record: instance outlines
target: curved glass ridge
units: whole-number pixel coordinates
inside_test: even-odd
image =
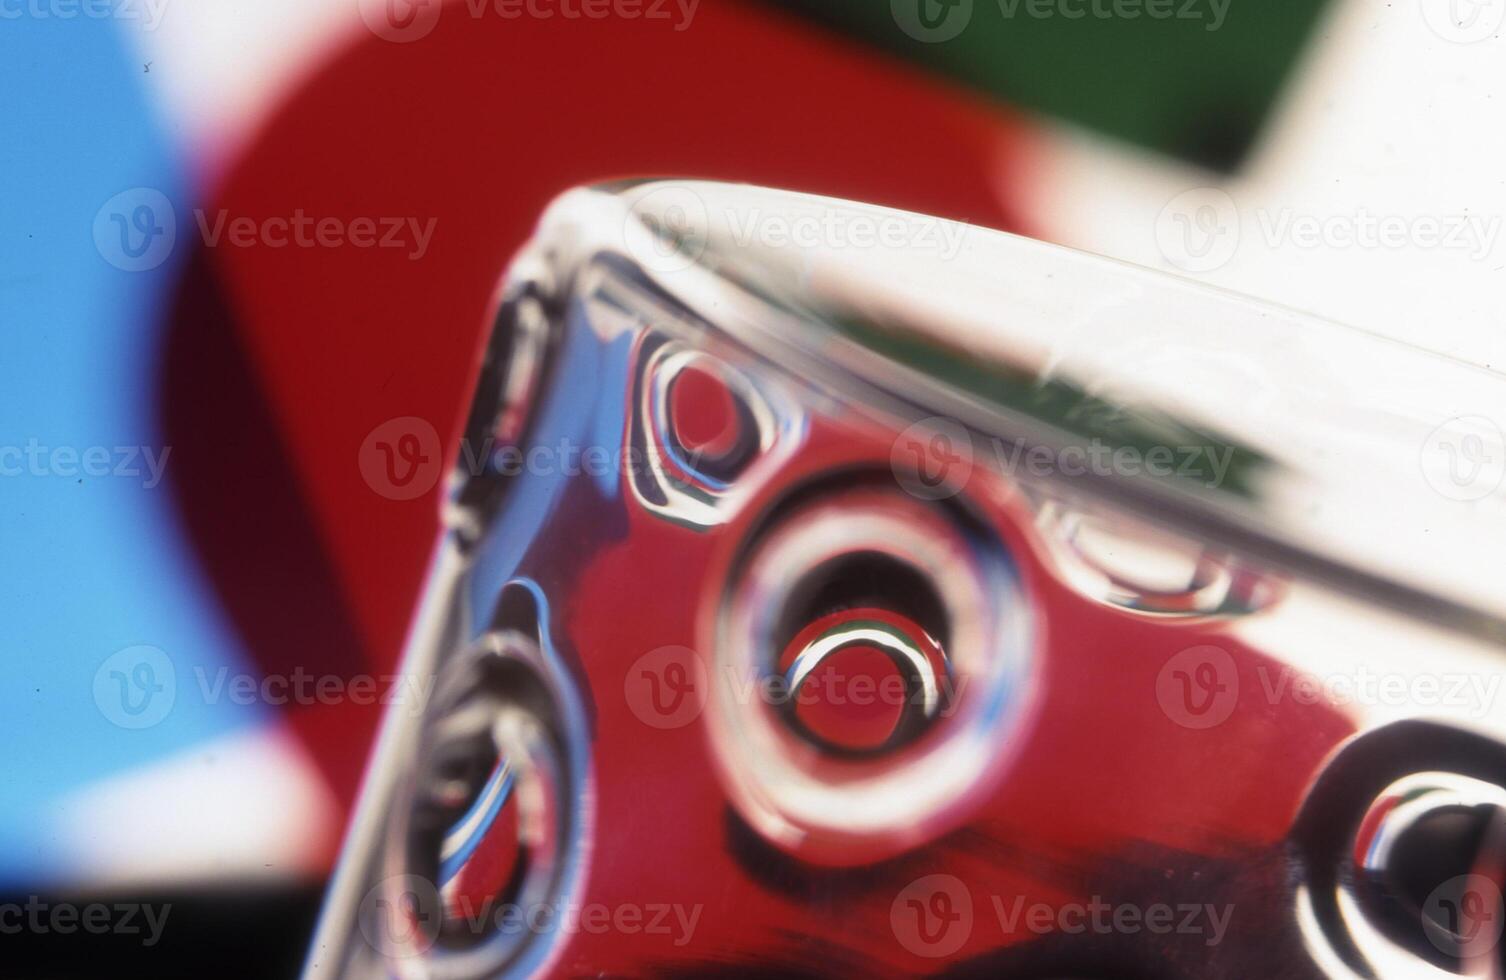
[[[1330,583],[1506,642],[1506,595],[1492,583],[1494,560],[1506,544],[1506,378],[1348,327],[1162,273],[1005,233],[886,208],[754,187],[693,181],[654,181],[573,192],[559,201],[545,219],[542,237],[575,242],[578,261],[624,256],[656,285],[777,363],[793,364],[846,397],[893,415],[958,424],[968,431],[974,464],[1002,468],[1022,483],[1107,502]],[[1109,462],[1074,468],[1069,461],[1080,456]],[[1168,451],[1175,465],[1142,465]],[[745,302],[729,302],[730,282]]]

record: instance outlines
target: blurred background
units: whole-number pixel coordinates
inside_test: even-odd
[[[1506,246],[1498,238],[1506,206],[1506,0],[307,0],[0,0],[0,542],[3,774],[0,789],[0,972],[7,975],[196,974],[212,958],[218,971],[276,977],[297,971],[384,702],[404,696],[393,671],[434,537],[444,447],[454,444],[495,280],[549,198],[573,183],[663,173],[749,181],[888,204],[1013,231],[1188,275],[1498,369],[1506,360]],[[417,418],[427,424],[396,479],[384,424]],[[96,928],[51,917],[58,903],[105,908]]]

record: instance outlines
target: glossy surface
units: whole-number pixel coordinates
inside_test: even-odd
[[[1447,669],[1482,678],[1499,670],[1492,613],[1480,609],[1427,562],[1404,585],[1356,573],[1343,550],[1295,540],[1278,487],[1325,474],[1295,457],[1241,449],[1245,479],[1195,492],[1178,476],[1158,483],[1116,471],[1092,481],[1009,471],[979,452],[963,468],[927,467],[929,447],[1003,439],[1175,437],[1202,448],[1253,445],[1284,420],[1221,417],[1227,432],[1210,442],[1173,401],[1182,388],[1140,388],[1136,404],[1083,395],[1132,419],[1084,428],[1063,397],[1092,379],[1063,380],[1040,412],[965,398],[965,381],[896,364],[800,302],[806,291],[749,289],[803,263],[808,283],[830,283],[819,256],[707,250],[662,249],[616,195],[584,192],[561,201],[510,281],[491,358],[505,364],[517,311],[537,301],[552,324],[546,370],[524,437],[529,446],[599,448],[604,465],[536,466],[506,478],[484,473],[495,494],[458,488],[405,665],[413,673],[437,672],[493,630],[514,628],[520,587],[533,597],[542,698],[504,697],[569,763],[555,825],[582,841],[578,863],[541,882],[537,908],[605,911],[606,921],[554,914],[493,965],[556,974],[698,975],[709,971],[889,975],[942,972],[1197,977],[1399,975],[1425,964],[1347,912],[1356,898],[1342,873],[1365,813],[1394,777],[1376,771],[1368,747],[1411,718],[1434,748],[1425,771],[1488,771],[1499,743],[1455,730],[1456,706],[1338,697],[1331,680],[1371,668],[1402,678]],[[829,629],[875,611],[913,637],[884,649],[911,676],[923,725],[878,751],[844,752],[792,724],[783,698],[767,693]],[[330,901],[311,975],[452,972],[444,953],[417,948],[397,957],[365,940],[371,895],[406,869],[389,848],[431,722],[390,716]],[[692,351],[741,379],[761,421],[758,458],[720,486],[681,464],[657,434],[656,384]],[[1050,507],[1083,508],[1142,547],[1088,577],[1066,571],[1062,555],[1089,547],[1050,515]],[[1213,581],[1247,600],[1165,610],[1163,597]],[[865,309],[909,342],[945,337],[936,325],[900,330],[892,296]],[[1468,720],[1480,733],[1501,733],[1502,712],[1488,699]],[[1182,286],[1114,267],[1146,296]],[[1024,383],[998,359],[978,358],[1009,387]],[[945,400],[960,412],[915,431]],[[480,412],[467,438],[490,435],[494,419]],[[1042,363],[1018,334],[1011,358]],[[1202,548],[1230,573],[1207,579]],[[469,498],[495,501],[483,518],[465,507]],[[709,203],[741,191],[699,187]],[[846,270],[886,268],[877,253]],[[1233,298],[1213,297],[1217,310],[1243,310]]]

